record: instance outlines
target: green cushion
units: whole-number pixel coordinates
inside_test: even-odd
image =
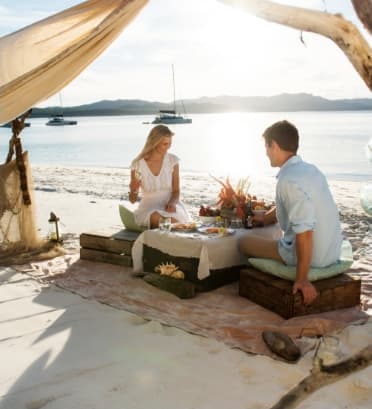
[[[289,266],[282,263],[278,261],[270,259],[250,258],[248,260],[251,265],[259,270],[273,275],[281,278],[289,280],[294,281],[296,277],[296,266]],[[350,268],[353,260],[340,260],[335,263],[329,266],[321,268],[317,268],[313,267],[309,270],[308,278],[310,281],[314,281],[322,279],[329,278],[342,273]]]
[[[337,262],[326,267],[321,268],[311,267],[309,271],[308,278],[310,281],[314,281],[332,277],[342,273],[349,269],[353,263],[352,254],[347,254],[351,252],[351,246],[348,241],[344,240],[341,257]],[[296,276],[296,266],[292,266],[286,265],[276,260],[260,258],[249,258],[248,260],[251,265],[259,270],[287,280],[295,281]]]
[[[135,221],[134,215],[132,210],[131,210],[123,204],[119,204],[119,213],[122,221],[126,229],[132,231],[141,232],[145,230],[147,229],[145,228],[147,227],[138,225]]]

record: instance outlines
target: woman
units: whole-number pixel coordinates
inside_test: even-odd
[[[131,167],[131,174],[129,199],[132,204],[137,200],[139,189],[141,187],[142,197],[139,206],[134,212],[136,223],[140,225],[145,225],[151,228],[157,228],[161,217],[170,217],[172,222],[188,222],[190,218],[184,206],[179,200],[180,194],[180,190],[178,157],[167,152],[171,146],[173,134],[167,126],[161,125],[157,125],[150,132],[147,138],[145,145],[140,153],[133,161]]]

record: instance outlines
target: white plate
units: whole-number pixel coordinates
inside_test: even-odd
[[[199,218],[203,224],[210,224],[215,222],[216,221],[216,217],[214,216],[199,216]]]

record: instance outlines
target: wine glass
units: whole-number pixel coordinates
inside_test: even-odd
[[[134,172],[135,179],[139,182],[141,182],[142,178],[142,176],[141,172],[137,169],[135,169]]]

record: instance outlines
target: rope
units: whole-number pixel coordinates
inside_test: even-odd
[[[19,171],[20,177],[20,184],[22,193],[23,201],[24,205],[31,205],[31,201],[30,194],[28,188],[28,184],[27,180],[26,169],[23,158],[23,151],[22,147],[21,140],[18,136],[25,127],[25,121],[27,117],[31,112],[31,109],[18,118],[15,118],[12,122],[12,137],[9,142],[9,149],[6,161],[8,164],[12,159],[15,151],[16,163]]]

